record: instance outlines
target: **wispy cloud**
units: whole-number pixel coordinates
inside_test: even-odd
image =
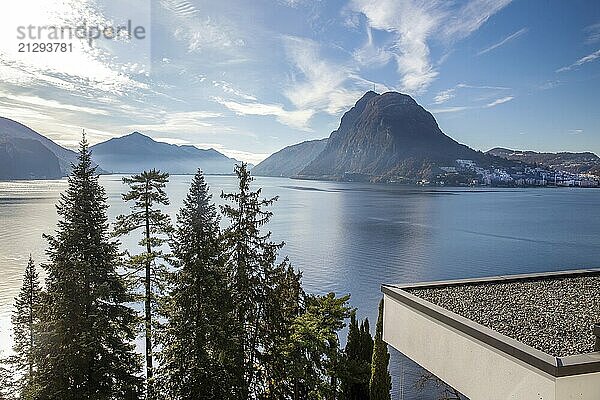
[[[442,91],[438,92],[434,98],[434,104],[438,105],[445,103],[450,100],[456,97],[458,89],[470,89],[492,91],[492,93],[506,90],[510,90],[510,88],[502,86],[482,85],[474,85],[463,83],[459,83],[453,87]]]
[[[579,59],[570,65],[560,68],[555,71],[558,72],[556,73],[569,71],[575,69],[580,66],[590,62],[592,62],[599,58],[600,58],[600,49],[586,56]]]
[[[291,7],[297,7],[302,4],[306,2],[306,0],[278,0],[279,3]]]
[[[355,10],[361,12],[367,17],[370,27],[383,31],[392,32],[397,36],[391,50],[393,52],[400,78],[401,90],[411,93],[417,93],[423,90],[437,77],[438,73],[430,62],[430,51],[427,41],[440,25],[444,15],[435,2],[424,3],[413,1],[382,0],[375,2],[364,0],[353,0],[352,5]]]
[[[189,52],[194,52],[198,53],[210,50],[218,50],[233,49],[245,46],[245,41],[232,24],[225,20],[208,16],[193,4],[185,0],[160,0],[161,7],[168,12],[175,22],[176,27],[173,34],[176,39],[185,43]]]
[[[582,129],[572,129],[567,132],[570,135],[576,135],[581,134],[585,131]]]
[[[485,108],[489,108],[508,102],[514,99],[516,97],[512,96],[506,96],[493,101],[485,105]]]
[[[563,83],[559,80],[549,80],[539,85],[538,88],[540,90],[548,90],[553,89],[561,85]]]
[[[466,38],[472,33],[477,30],[495,14],[510,4],[513,0],[472,0],[463,3],[460,7],[446,14],[447,19],[445,19],[440,31],[450,40],[456,40]],[[445,6],[448,2],[441,2]]]
[[[523,28],[519,30],[506,37],[500,41],[478,52],[477,55],[482,55],[498,48],[513,40],[518,38],[524,34],[528,31],[528,28]]]
[[[445,90],[441,91],[435,96],[434,101],[435,104],[441,104],[446,102],[455,97],[455,88]]]
[[[431,113],[437,114],[442,113],[451,113],[458,112],[470,109],[473,107],[463,106],[454,106],[452,107],[448,107],[436,108],[430,109]]]
[[[383,47],[378,46],[374,43],[371,26],[366,26],[367,40],[364,45],[353,52],[353,57],[361,66],[378,67],[385,65],[392,59],[393,53]]]
[[[175,14],[181,17],[187,18],[196,16],[200,14],[199,10],[191,3],[185,0],[161,0],[160,2],[163,7],[171,11]]]
[[[245,100],[254,101],[258,100],[255,96],[247,94],[233,87],[230,83],[223,81],[212,81],[213,85],[213,86],[221,88],[224,92],[228,94],[232,94]]]
[[[587,36],[585,42],[587,44],[593,44],[599,42],[600,42],[600,22],[599,22],[585,28],[584,30]]]
[[[115,24],[105,14],[105,10],[95,2],[88,0],[79,1],[71,0],[52,2],[45,0],[28,0],[23,2],[10,4],[0,15],[0,34],[8,40],[0,41],[0,73],[3,83],[13,83],[20,86],[38,84],[45,81],[58,89],[97,94],[100,91],[115,94],[121,94],[149,88],[144,81],[148,75],[149,41],[126,42],[114,40],[109,42],[96,41],[92,47],[85,40],[73,38],[67,40],[72,47],[72,51],[58,53],[51,56],[41,56],[37,53],[19,52],[15,35],[17,26],[80,26],[84,23],[90,26],[97,24],[101,26],[109,26]],[[149,5],[147,10],[142,7],[134,10],[132,14],[139,23],[149,22]]]
[[[509,87],[501,86],[481,85],[473,85],[461,83],[456,86],[458,88],[483,89],[498,90],[510,90],[510,88]]]
[[[293,128],[303,130],[310,130],[308,123],[314,114],[314,110],[309,109],[288,111],[281,104],[267,104],[254,101],[255,102],[239,102],[227,100],[218,97],[214,97],[213,100],[239,115],[275,116],[278,121]]]
[[[284,95],[291,101],[294,106],[301,110],[312,110],[321,111],[334,115],[346,109],[350,105],[354,104],[359,97],[370,87],[371,83],[359,77],[355,68],[344,63],[337,63],[329,62],[321,56],[319,44],[309,39],[289,36],[283,38],[287,56],[294,68],[290,83],[284,91]]]
[[[402,90],[412,94],[422,93],[438,76],[439,72],[430,58],[430,51],[429,42],[433,39],[442,40],[449,44],[467,37],[475,31],[493,15],[509,4],[512,0],[474,0],[457,7],[454,3],[439,1],[430,1],[426,2],[414,0],[399,1],[395,0],[380,0],[376,2],[365,0],[352,0],[351,5],[352,9],[365,15],[371,28],[394,33],[396,37],[394,42],[390,49],[394,56],[400,76],[400,84]]]
[[[28,53],[19,53],[14,33],[17,26],[81,26],[84,22],[88,25],[113,26],[119,24],[119,5],[112,2],[103,3],[90,0],[64,0],[59,2],[43,0],[26,0],[8,5],[0,15],[0,34],[10,40],[0,41],[0,114],[18,120],[63,145],[71,146],[77,143],[82,128],[86,128],[92,143],[111,137],[142,115],[155,115],[156,107],[152,103],[160,96],[159,89],[150,78],[150,29],[146,40],[116,41],[96,40],[91,47],[85,40],[74,38],[64,40],[73,46],[71,51],[50,54]],[[137,0],[126,14],[136,24],[150,28],[150,5]]]
[[[194,24],[177,28],[174,32],[174,37],[187,43],[188,51],[193,52],[201,52],[208,49],[217,49],[241,47],[245,45],[245,41],[241,38],[237,38],[231,33],[223,29],[221,25],[209,19],[206,19]]]
[[[37,96],[4,94],[0,93],[0,100],[5,99],[10,100],[17,107],[39,107],[48,108],[56,110],[63,110],[72,111],[80,113],[86,113],[96,115],[108,115],[109,113],[104,110],[95,108],[79,106],[58,101],[44,99]]]
[[[229,129],[214,123],[213,120],[222,116],[221,113],[202,111],[192,111],[188,112],[162,112],[157,115],[149,117],[150,121],[136,124],[129,125],[127,128],[132,131],[134,130],[144,132],[179,133],[185,133],[196,134],[202,132],[222,132]]]
[[[494,107],[501,104],[506,103],[513,100],[516,96],[505,96],[492,101],[482,105],[460,106],[435,107],[430,110],[433,113],[451,113],[463,111],[468,110],[472,110],[490,108]],[[440,99],[438,100],[443,100],[443,92],[441,97],[439,93],[438,96],[435,97]],[[441,104],[442,102],[435,104]]]

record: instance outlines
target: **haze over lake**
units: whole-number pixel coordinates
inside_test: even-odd
[[[302,270],[305,291],[313,293],[352,293],[351,305],[359,309],[359,318],[368,316],[374,328],[381,284],[555,270],[598,267],[600,256],[600,191],[592,189],[498,189],[419,188],[400,186],[309,181],[258,177],[255,181],[266,197],[279,196],[279,200],[272,208],[274,216],[269,226],[274,240],[287,242],[280,255],[288,256],[295,267]],[[40,235],[53,232],[57,217],[54,205],[66,186],[66,180],[0,182],[0,351],[9,348],[7,333],[12,303],[21,285],[21,276],[31,252],[38,266],[45,258],[46,241]],[[129,207],[120,199],[126,189],[118,175],[100,177],[109,198],[111,221]],[[188,189],[192,176],[173,176],[167,188],[171,201],[168,211],[174,217]],[[236,191],[237,179],[229,176],[207,176],[215,202],[222,204],[219,193]],[[391,370],[397,392],[398,356],[393,356]],[[138,237],[124,240],[124,247],[133,247]]]

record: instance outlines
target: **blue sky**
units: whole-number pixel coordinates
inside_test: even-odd
[[[600,1],[519,0],[423,1],[411,0],[258,0],[190,1],[172,0],[131,0],[118,2],[106,0],[22,0],[0,5],[0,115],[19,120],[64,145],[74,147],[84,127],[93,143],[138,130],[162,141],[216,148],[228,155],[254,163],[285,146],[305,140],[326,137],[338,126],[340,116],[367,90],[374,88],[378,92],[394,90],[409,94],[434,115],[443,131],[457,140],[482,151],[497,146],[544,151],[600,151]],[[17,26],[75,26],[79,24],[117,26],[129,20],[147,30],[146,39],[95,40],[91,48],[84,40],[72,39],[74,52],[46,54],[18,53]]]

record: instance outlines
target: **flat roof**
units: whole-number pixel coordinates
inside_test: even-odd
[[[557,376],[600,370],[600,353],[593,353],[595,340],[593,325],[600,322],[600,269],[586,269],[534,274],[499,276],[484,278],[430,282],[396,285],[384,285],[382,289],[384,293],[446,324],[458,329],[503,351]]]

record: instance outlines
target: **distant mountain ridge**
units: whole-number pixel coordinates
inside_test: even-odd
[[[172,174],[194,174],[200,167],[206,174],[233,174],[234,165],[239,161],[228,157],[213,149],[200,149],[194,146],[186,145],[181,146],[157,141],[136,131],[124,136],[110,139],[104,142],[95,145],[90,148],[93,160],[106,170],[113,173],[135,173],[154,168]]]
[[[58,179],[63,176],[58,157],[47,148],[40,141],[32,139],[14,138],[0,138],[0,180],[27,179]]]
[[[73,151],[65,148],[57,144],[51,140],[23,124],[8,118],[0,117],[0,141],[7,143],[12,143],[12,149],[18,148],[23,150],[27,148],[26,152],[36,152],[40,157],[44,158],[49,157],[44,151],[38,148],[34,149],[35,145],[29,144],[25,145],[25,142],[19,141],[18,143],[13,140],[18,139],[23,139],[37,141],[52,153],[58,160],[60,172],[57,176],[51,167],[46,173],[39,174],[34,172],[31,179],[44,178],[58,178],[69,174],[71,163],[76,162],[77,154]],[[7,180],[6,176],[11,176],[22,175],[18,172],[10,174],[6,171],[3,175]],[[25,160],[18,164],[25,168]],[[33,170],[38,167],[32,166]],[[22,178],[11,178],[14,179],[24,179]],[[5,164],[3,168],[8,168]]]
[[[323,139],[306,141],[298,144],[286,147],[270,156],[254,167],[251,171],[253,175],[260,176],[285,177],[289,177],[297,175],[303,168],[311,162],[325,149],[328,139]]]
[[[172,174],[194,174],[200,167],[206,174],[232,174],[237,161],[213,149],[200,149],[193,146],[180,146],[156,141],[138,132],[121,137],[113,138],[90,147],[94,163],[98,165],[97,173],[137,173],[147,169],[156,168]],[[61,146],[23,124],[7,118],[0,117],[0,180],[19,179],[56,179],[69,175],[72,163],[77,163],[77,153]]]
[[[488,151],[485,153],[511,160],[515,160],[530,164],[538,164],[554,170],[575,173],[585,173],[600,176],[600,157],[591,152],[583,152],[579,153],[565,152],[554,153],[514,150],[498,147]]]

